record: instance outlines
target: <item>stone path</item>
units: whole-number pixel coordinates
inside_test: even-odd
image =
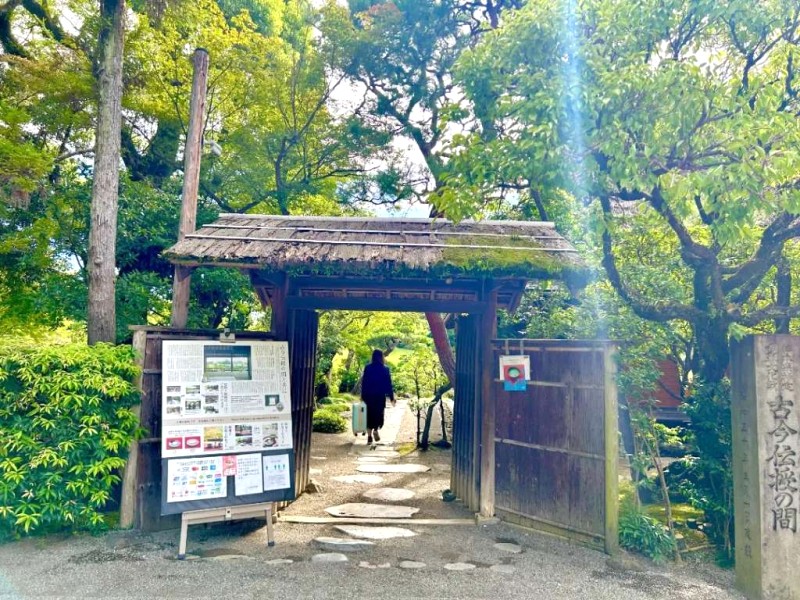
[[[407,506],[361,503],[351,503],[327,508],[326,512],[331,515],[337,517],[373,518],[406,519],[411,517],[419,511],[419,508]]]
[[[362,495],[365,498],[372,500],[378,500],[386,502],[400,502],[409,500],[415,496],[414,492],[410,490],[401,488],[376,488],[365,491]]]

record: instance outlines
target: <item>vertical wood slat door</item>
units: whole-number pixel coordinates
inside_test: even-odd
[[[296,494],[301,494],[305,489],[309,481],[309,469],[314,401],[314,385],[316,365],[317,334],[319,317],[315,310],[291,310],[289,316],[289,347],[291,367],[291,388],[293,435],[295,456]]]
[[[618,449],[617,404],[614,376],[613,345],[604,342],[547,340],[497,340],[495,344],[496,365],[500,355],[528,355],[531,365],[531,378],[525,391],[505,391],[497,370],[492,401],[496,402],[495,455],[495,513],[503,519],[612,552],[617,548],[617,471]]]
[[[453,425],[453,443],[451,473],[451,489],[461,501],[474,511],[480,508],[480,458],[479,445],[480,439],[479,398],[480,372],[478,358],[478,331],[480,323],[479,317],[472,315],[463,315],[458,317],[456,347],[456,374]]]

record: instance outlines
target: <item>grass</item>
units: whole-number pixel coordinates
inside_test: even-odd
[[[688,519],[695,519],[698,523],[703,522],[704,518],[703,511],[696,509],[689,504],[681,503],[672,503],[672,516],[674,521],[681,521],[685,524]],[[702,532],[684,527],[676,527],[676,533],[680,533],[684,538],[688,548],[703,546],[708,544],[708,539]],[[656,519],[665,525],[667,524],[665,508],[662,504],[650,504],[642,506],[643,511],[648,515]]]
[[[414,353],[414,351],[406,348],[394,348],[385,358],[385,362],[391,367],[397,367],[405,360],[409,359]]]

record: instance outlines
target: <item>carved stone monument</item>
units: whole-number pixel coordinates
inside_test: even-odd
[[[731,351],[734,500],[736,548],[736,584],[748,597],[760,600],[800,600],[800,534],[798,530],[798,512],[800,508],[800,483],[798,478],[800,438],[800,337],[784,335],[750,336],[732,344]]]

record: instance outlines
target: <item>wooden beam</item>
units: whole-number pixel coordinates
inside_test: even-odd
[[[497,290],[493,289],[487,293],[487,306],[481,317],[479,340],[481,351],[481,454],[480,502],[480,515],[486,517],[493,517],[495,512],[495,429],[496,405],[493,392],[494,382],[494,351],[492,341],[497,336]]]
[[[139,451],[139,440],[134,440],[129,447],[128,456],[122,476],[120,510],[120,527],[124,529],[133,527],[134,523],[137,505],[137,478]],[[140,370],[134,383],[141,396],[143,391],[142,382],[147,336],[147,332],[143,330],[136,330],[133,336],[132,344],[135,354],[135,361]],[[141,401],[131,408],[138,422],[141,416]]]
[[[270,304],[272,312],[271,317],[271,332],[278,340],[288,340],[289,324],[289,306],[288,302],[289,278],[284,276],[283,280],[273,289],[268,291],[269,295]]]
[[[474,301],[429,300],[415,299],[377,298],[297,297],[291,295],[287,300],[288,308],[293,309],[385,311],[398,312],[437,312],[466,313],[481,314],[486,308],[486,303]]]
[[[325,289],[389,289],[398,291],[423,289],[427,291],[432,290],[446,292],[472,292],[476,293],[481,291],[481,281],[474,279],[467,279],[447,277],[423,277],[411,278],[385,277],[350,277],[338,275],[334,277],[314,276],[293,276],[292,280],[294,288],[301,290],[306,288]],[[263,278],[267,283],[275,277],[268,274],[263,275],[255,275],[255,281],[261,283]]]
[[[289,515],[278,515],[278,522],[302,524],[398,524],[424,526],[429,525],[459,525],[476,526],[476,519],[435,519],[437,518],[421,519],[414,518],[408,519],[368,518],[319,517],[315,516]]]
[[[207,51],[198,47],[193,56],[194,70],[190,106],[188,130],[184,151],[185,162],[181,212],[178,236],[178,243],[196,230],[196,217],[202,147],[202,136],[205,119],[205,110],[209,59]],[[183,328],[187,325],[191,278],[191,270],[176,264],[174,274],[171,323],[172,327]]]
[[[616,379],[616,349],[614,345],[607,344],[604,354],[604,374],[605,382],[604,405],[605,466],[605,549],[608,554],[615,554],[618,550],[618,506],[619,502],[618,485],[619,436],[618,415],[618,403]]]

